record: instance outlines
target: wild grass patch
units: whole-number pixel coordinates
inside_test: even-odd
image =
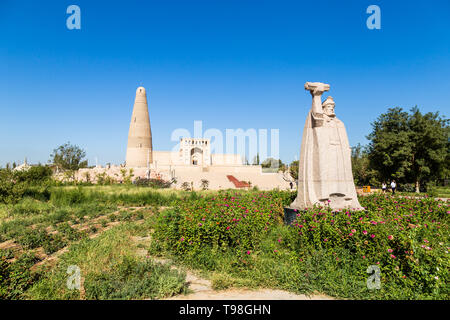
[[[186,288],[185,275],[172,270],[168,267],[157,264],[144,257],[137,256],[136,252],[137,246],[130,239],[140,228],[132,223],[125,223],[109,230],[94,239],[85,239],[78,243],[71,246],[68,252],[61,255],[57,266],[51,270],[27,292],[27,296],[32,299],[120,299],[161,298],[185,292]],[[81,291],[68,289],[66,285],[67,277],[67,268],[72,265],[79,266],[83,280],[84,297],[80,296]]]

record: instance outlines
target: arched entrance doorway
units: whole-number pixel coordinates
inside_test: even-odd
[[[201,148],[195,147],[196,148],[192,148],[190,154],[190,164],[193,165],[202,165],[203,159],[203,152]]]

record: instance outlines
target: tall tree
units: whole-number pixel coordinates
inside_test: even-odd
[[[291,163],[289,167],[289,172],[292,178],[295,178],[293,179],[298,180],[299,166],[299,162],[300,161],[296,160],[292,162]]]
[[[367,148],[358,143],[355,147],[352,147],[351,157],[352,169],[353,177],[356,185],[360,186],[365,185],[378,185],[377,172],[370,167],[370,163],[369,156]]]
[[[284,171],[285,167],[284,163],[279,159],[275,159],[271,157],[269,157],[261,163],[262,168],[277,168],[280,170]]]
[[[405,178],[410,164],[410,157],[413,147],[410,138],[410,130],[408,124],[408,113],[403,111],[402,108],[388,108],[388,112],[379,116],[377,120],[372,125],[372,131],[367,137],[370,142],[368,147],[369,153],[370,166],[379,172],[381,179],[386,181],[394,178],[398,180]]]
[[[387,113],[381,115],[372,125],[372,131],[367,137],[370,141],[368,149],[370,166],[378,171],[382,180],[396,179],[405,182],[415,183],[417,192],[419,192],[420,185],[426,182],[439,177],[445,171],[448,154],[448,120],[442,119],[438,113],[429,113],[422,115],[417,107],[411,109],[411,115],[397,107],[388,109]]]
[[[409,173],[415,184],[417,193],[420,189],[420,184],[434,179],[442,178],[446,167],[448,167],[445,162],[449,152],[448,135],[448,128],[449,121],[441,118],[438,112],[432,113],[430,112],[423,115],[416,106],[411,111],[411,115],[409,121],[409,125],[411,132],[411,139],[413,146],[411,157],[411,165],[409,169]]]
[[[65,170],[78,170],[79,168],[83,168],[87,167],[88,161],[83,159],[87,156],[85,151],[76,145],[71,145],[69,141],[68,143],[60,146],[54,150],[50,157],[53,163],[59,168]]]
[[[258,165],[260,164],[260,160],[259,153],[256,153],[258,154],[254,157],[253,161],[253,165]]]

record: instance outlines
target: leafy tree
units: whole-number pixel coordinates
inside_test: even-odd
[[[447,172],[448,165],[445,160],[449,158],[448,125],[448,120],[442,119],[438,112],[422,115],[417,107],[411,109],[411,115],[397,107],[388,109],[387,113],[381,115],[372,125],[372,131],[367,137],[370,141],[368,148],[370,167],[376,170],[383,180],[395,179],[404,182],[414,182],[418,193],[421,184],[440,177]]]
[[[62,145],[55,149],[51,155],[52,162],[60,169],[67,170],[78,170],[79,168],[83,168],[87,167],[88,162],[84,159],[86,155],[86,151],[75,145],[71,145],[69,141],[68,143]]]
[[[127,171],[127,169],[125,168],[121,169],[120,168],[121,178],[122,176],[122,181],[126,184],[131,185],[132,183],[132,179],[134,176],[134,170],[135,169],[131,168]]]
[[[191,189],[191,184],[187,182],[183,182],[181,185],[181,188],[186,191],[190,191]]]
[[[355,184],[360,186],[365,185],[379,185],[380,183],[377,177],[377,172],[370,167],[369,155],[367,148],[358,143],[356,147],[352,147],[351,158],[353,178],[354,178]]]
[[[281,170],[283,170],[285,167],[284,163],[279,159],[276,159],[269,157],[261,163],[261,166],[264,168],[277,168]]]
[[[257,154],[254,158],[253,163],[253,165],[259,165],[260,163],[260,157],[258,152]]]
[[[420,184],[426,182],[442,178],[448,165],[445,160],[449,158],[449,142],[448,138],[449,128],[449,121],[440,117],[438,112],[422,114],[416,106],[411,111],[412,113],[409,120],[409,124],[411,132],[411,139],[413,146],[411,157],[411,165],[409,169],[409,173],[416,187],[416,192],[419,192]]]
[[[14,181],[17,183],[22,182],[26,182],[32,184],[41,184],[50,180],[53,173],[51,168],[47,166],[41,165],[39,164],[31,167],[26,170],[20,171],[14,171],[13,176],[14,174]]]
[[[367,137],[370,142],[368,147],[369,153],[370,166],[378,171],[382,180],[389,180],[394,178],[398,180],[406,178],[406,174],[410,165],[409,161],[413,146],[410,140],[410,130],[408,124],[409,114],[398,107],[388,109],[388,112],[379,116],[377,120],[372,125],[372,131]]]
[[[298,180],[299,165],[299,161],[297,160],[295,161],[293,161],[290,165],[289,172],[292,178],[295,178],[293,179]]]
[[[201,186],[203,190],[207,190],[209,186],[209,181],[206,179],[201,179]]]

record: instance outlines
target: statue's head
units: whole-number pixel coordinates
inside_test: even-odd
[[[322,103],[322,107],[323,111],[327,116],[331,117],[335,117],[335,111],[334,113],[335,105],[333,98],[330,96],[328,96],[326,100]]]

